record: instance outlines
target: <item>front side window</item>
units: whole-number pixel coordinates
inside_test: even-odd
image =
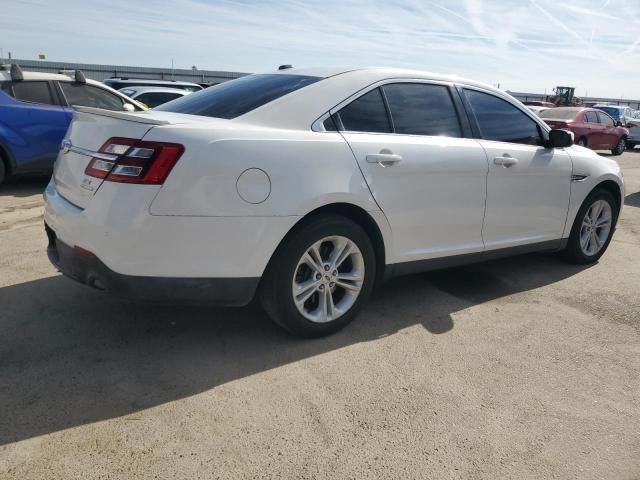
[[[517,108],[508,102],[493,95],[473,90],[465,89],[465,93],[475,115],[482,138],[495,141],[534,145],[542,145],[542,140],[537,123]]]
[[[601,123],[607,126],[614,126],[614,122],[612,118],[608,115],[602,112],[598,112],[597,114],[600,122]]]
[[[436,136],[461,137],[462,133],[457,114],[447,86],[415,83],[396,83],[382,86],[386,98],[396,134],[407,134]]]
[[[249,112],[259,107],[295,91],[319,81],[321,77],[286,74],[259,74],[245,76],[238,79],[222,83],[213,87],[191,94],[164,105],[159,106],[157,110],[219,118],[232,119]]]
[[[52,105],[56,104],[53,97],[49,83],[46,81],[20,81],[16,82],[11,82],[11,87],[6,91],[18,100],[33,103]]]
[[[591,111],[587,111],[586,113],[585,111],[585,122],[590,123],[596,124],[599,123],[598,120],[596,112]]]
[[[67,82],[59,82],[60,86],[69,105],[74,106],[85,106],[117,111],[122,111],[124,103],[122,98],[106,90],[88,84]]]
[[[378,87],[358,98],[340,110],[338,117],[343,129],[347,131],[382,133],[391,133],[392,131],[382,95]]]

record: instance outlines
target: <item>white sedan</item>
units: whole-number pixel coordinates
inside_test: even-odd
[[[245,305],[257,295],[269,316],[292,333],[307,336],[325,335],[346,326],[362,307],[377,281],[391,276],[535,251],[562,251],[576,263],[596,262],[609,245],[624,197],[624,186],[618,163],[573,144],[570,132],[551,129],[527,108],[507,94],[484,84],[452,76],[392,69],[288,69],[273,73],[248,76],[189,95],[146,112],[127,113],[80,107],[63,142],[52,179],[45,192],[45,220],[51,261],[66,275],[94,287],[130,297],[182,301],[205,301],[228,305]]]

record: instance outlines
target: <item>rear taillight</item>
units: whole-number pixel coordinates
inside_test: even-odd
[[[91,176],[114,182],[144,184],[162,184],[184,151],[184,147],[180,144],[144,141],[135,139],[115,137],[110,139],[98,150],[105,155],[93,157],[85,170],[85,174]]]

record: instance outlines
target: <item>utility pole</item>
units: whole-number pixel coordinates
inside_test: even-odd
[[[174,75],[174,60],[172,57],[171,62],[171,79],[172,81],[175,80]]]

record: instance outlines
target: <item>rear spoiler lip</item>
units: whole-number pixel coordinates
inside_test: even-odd
[[[139,123],[153,125],[169,125],[173,123],[169,121],[150,118],[146,118],[140,115],[141,112],[132,113],[128,112],[122,112],[102,109],[93,107],[79,106],[73,106],[73,109],[78,112],[89,114],[114,118]]]

